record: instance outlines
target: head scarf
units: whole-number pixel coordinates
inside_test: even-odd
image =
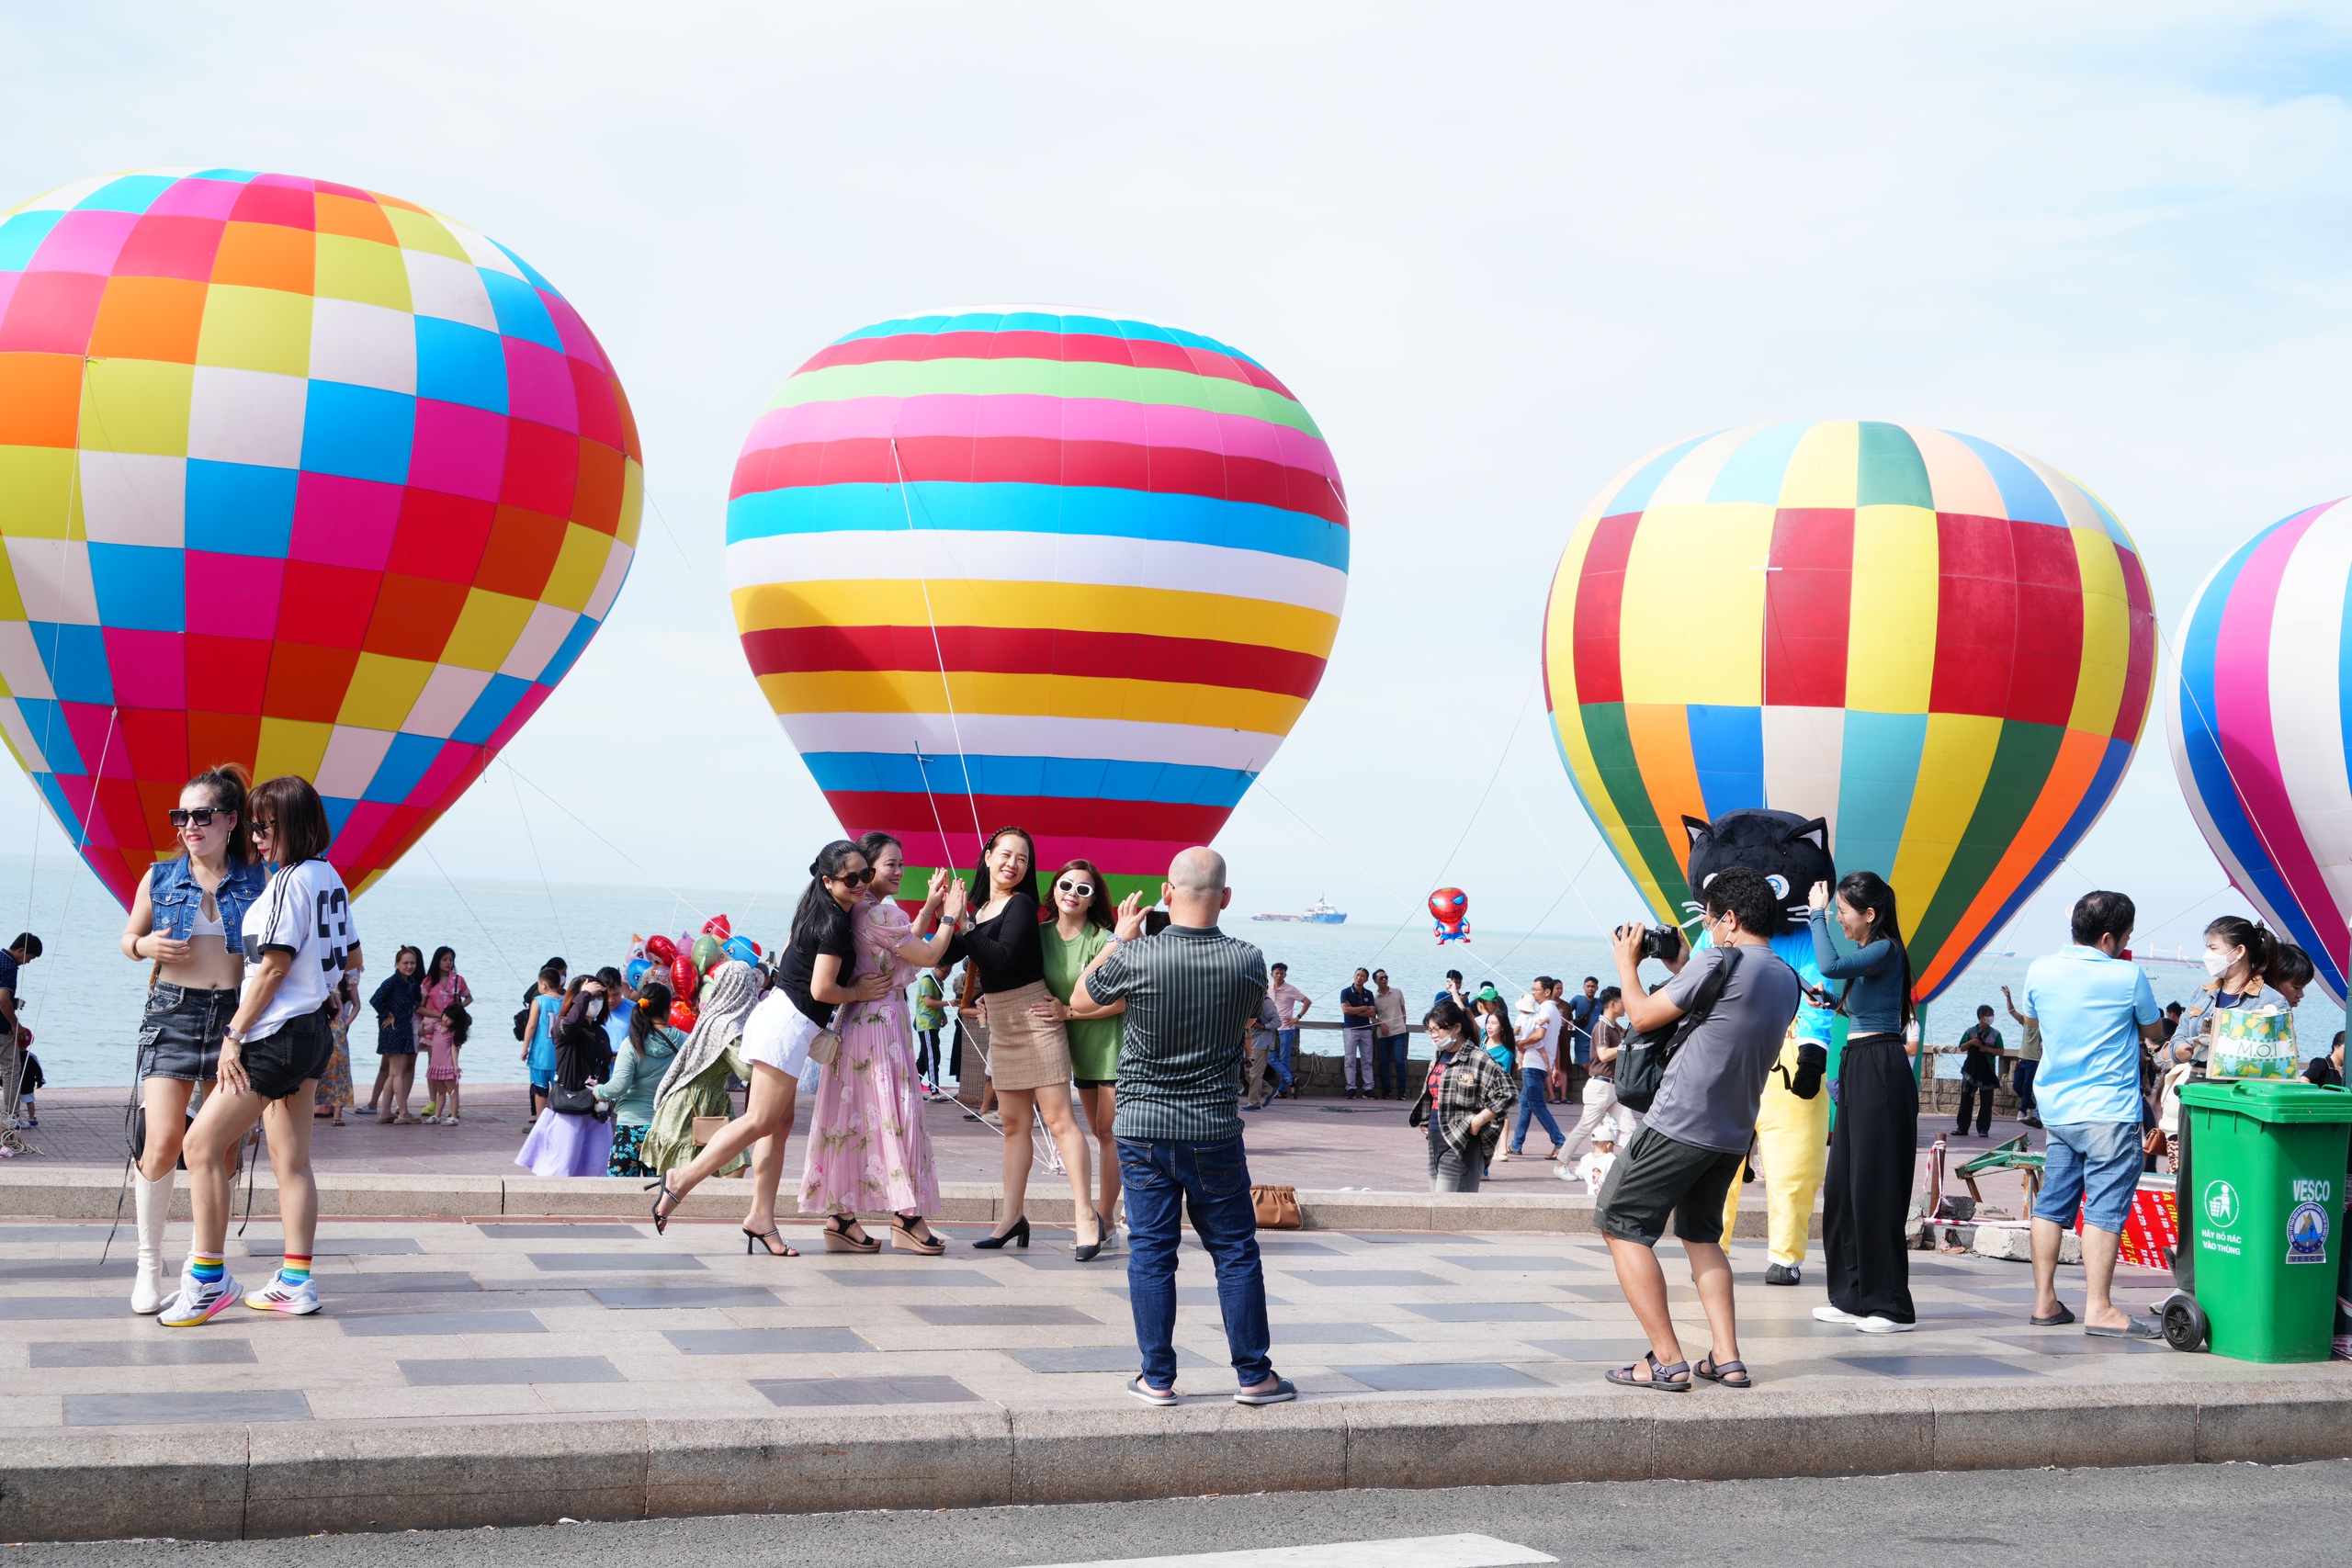
[[[745,1021],[760,998],[758,973],[749,964],[729,960],[712,972],[710,990],[691,1035],[673,1057],[656,1091],[656,1106],[702,1074],[741,1038]]]

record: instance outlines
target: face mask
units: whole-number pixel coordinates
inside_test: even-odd
[[[2243,949],[2235,953],[2218,953],[2209,949],[2203,955],[2204,964],[2210,976],[2217,979],[2225,975],[2243,954]]]

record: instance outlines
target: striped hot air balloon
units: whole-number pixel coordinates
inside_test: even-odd
[[[1839,870],[1878,870],[1897,889],[1923,1002],[1941,991],[2077,842],[2109,799],[2137,745],[2150,691],[2156,627],[2137,549],[2112,513],[2082,486],[2041,462],[1976,437],[1885,423],[1829,422],[1742,428],[1689,440],[1653,455],[1611,481],[1584,513],[1561,559],[1545,615],[1544,667],[1555,738],[1577,790],[1629,875],[1661,919],[1688,912],[1684,818],[1764,807],[1827,819]]]
[[[728,512],[728,564],[737,624],[752,670],[847,832],[884,829],[902,841],[911,871],[902,891],[919,897],[933,867],[972,865],[980,836],[1008,824],[1031,829],[1045,870],[1073,854],[1091,858],[1118,890],[1157,887],[1177,850],[1212,840],[1315,692],[1337,629],[1346,586],[1350,530],[1339,473],[1316,423],[1276,377],[1238,350],[1171,326],[1048,307],[991,307],[893,320],[854,332],[817,354],[792,377],[755,424],[739,459]]]
[[[2168,693],[2172,758],[2182,789],[2209,844],[2233,881],[2275,930],[2310,953],[2324,988],[2341,1005],[2346,998],[2347,907],[2352,905],[2352,776],[2347,775],[2345,672],[2352,656],[2345,607],[2352,587],[2352,502],[2337,501],[2300,512],[2261,531],[2222,563],[2199,588],[2177,641],[2176,675]]]

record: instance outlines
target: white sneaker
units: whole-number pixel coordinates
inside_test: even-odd
[[[443,1118],[443,1125],[455,1126],[459,1124],[459,1118],[458,1114],[452,1113]]]
[[[1916,1324],[1896,1321],[1883,1315],[1874,1314],[1851,1320],[1859,1331],[1869,1334],[1895,1334],[1914,1331]]]
[[[242,1296],[241,1288],[233,1277],[224,1272],[220,1280],[201,1284],[191,1280],[158,1316],[159,1324],[170,1327],[192,1327],[207,1323],[234,1304]]]
[[[1853,1325],[1863,1321],[1858,1315],[1848,1313],[1832,1305],[1822,1305],[1813,1309],[1812,1316],[1816,1320],[1826,1323]]]
[[[322,1307],[314,1279],[307,1279],[298,1284],[286,1282],[282,1275],[275,1275],[268,1285],[246,1298],[246,1304],[254,1309],[296,1315],[306,1315],[317,1313]]]

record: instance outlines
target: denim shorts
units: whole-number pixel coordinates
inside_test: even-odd
[[[241,992],[234,988],[201,989],[158,983],[148,993],[139,1042],[139,1076],[211,1084],[216,1078],[222,1034],[236,1012]]]
[[[2048,1123],[2043,1184],[2034,1208],[2034,1217],[2072,1228],[2079,1208],[2086,1224],[2118,1235],[2123,1232],[2143,1163],[2143,1130],[2136,1122]]]

